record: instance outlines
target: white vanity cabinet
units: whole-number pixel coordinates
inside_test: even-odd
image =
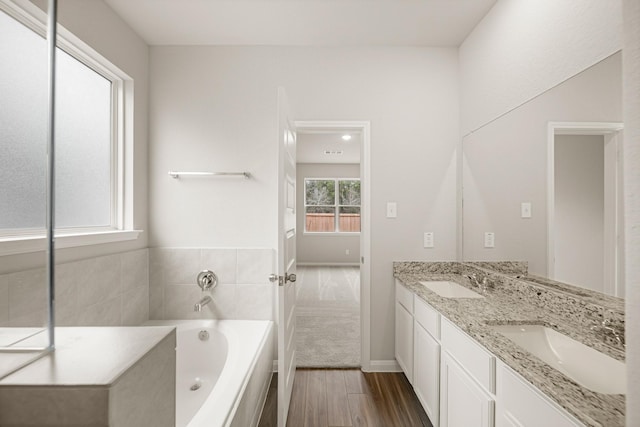
[[[395,357],[410,383],[413,384],[413,358],[414,336],[413,327],[414,329],[413,308],[414,294],[396,281],[395,328]]]
[[[440,367],[440,314],[415,295],[414,300],[414,352],[413,387],[417,396],[434,427],[439,427]]]
[[[549,399],[510,368],[503,363],[499,361],[497,365],[496,380],[496,427],[536,427],[542,425],[558,427],[579,427],[584,426],[565,410]]]
[[[489,427],[494,426],[495,357],[445,318],[441,319],[442,352],[441,354],[442,362],[440,382],[441,386],[440,401],[440,427],[464,427],[468,426]]]

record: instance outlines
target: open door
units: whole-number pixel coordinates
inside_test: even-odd
[[[278,141],[279,147],[278,170],[278,238],[277,271],[278,290],[278,427],[285,427],[291,398],[296,367],[295,326],[295,319],[296,291],[295,287],[296,275],[296,221],[295,206],[296,184],[296,135],[284,89],[278,88]]]

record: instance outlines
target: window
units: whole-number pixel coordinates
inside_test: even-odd
[[[118,231],[124,228],[124,204],[122,195],[124,186],[123,155],[124,116],[123,112],[125,74],[69,33],[61,29],[56,56],[56,71],[55,138],[56,146],[55,217],[56,235]],[[0,0],[0,141],[0,237],[2,242],[23,236],[38,236],[44,233],[46,201],[46,139],[48,122],[47,49],[44,34],[45,27],[35,13],[27,12]]]
[[[360,180],[343,178],[339,179],[305,179],[305,232],[336,233],[360,232]]]

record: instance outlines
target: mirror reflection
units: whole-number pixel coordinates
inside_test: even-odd
[[[618,52],[500,117],[463,137],[463,260],[468,261],[495,261],[508,260],[528,262],[529,274],[554,280],[624,298],[624,284],[622,278],[621,242],[618,237],[621,229],[621,158],[619,149],[622,142],[622,54]]]

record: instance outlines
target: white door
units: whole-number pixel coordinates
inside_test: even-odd
[[[279,147],[278,170],[278,251],[277,260],[278,290],[278,427],[285,427],[289,408],[296,368],[295,325],[295,312],[296,292],[295,288],[296,258],[296,216],[295,211],[296,177],[296,135],[284,90],[279,87],[278,92],[278,141]]]

